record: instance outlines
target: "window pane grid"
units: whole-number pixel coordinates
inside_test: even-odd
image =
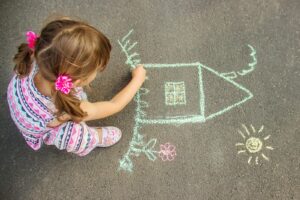
[[[165,104],[168,105],[184,105],[186,104],[185,87],[184,82],[166,82],[165,85]]]

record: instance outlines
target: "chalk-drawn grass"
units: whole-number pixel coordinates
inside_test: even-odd
[[[144,141],[143,136],[140,132],[142,125],[151,124],[175,124],[175,125],[187,123],[203,123],[208,120],[212,119],[227,112],[251,99],[253,95],[250,91],[235,81],[234,80],[238,75],[243,76],[253,71],[257,63],[256,56],[255,58],[256,53],[255,49],[250,45],[248,45],[251,50],[252,63],[248,64],[249,68],[241,71],[225,73],[221,73],[199,62],[166,64],[150,63],[143,63],[144,67],[149,70],[172,69],[174,70],[183,68],[190,69],[196,69],[198,80],[197,82],[199,90],[198,110],[196,114],[183,114],[179,116],[166,116],[148,117],[145,109],[149,107],[149,102],[142,99],[143,96],[149,94],[149,89],[144,86],[138,91],[134,99],[137,104],[136,105],[135,124],[133,130],[133,137],[129,144],[129,149],[123,156],[120,161],[119,170],[123,170],[131,172],[133,169],[133,164],[131,158],[133,156],[138,156],[142,153],[147,156],[150,161],[155,161],[159,152],[155,150],[157,139],[153,138],[146,142]],[[224,81],[243,93],[243,98],[231,103],[231,104],[223,107],[216,111],[206,111],[205,93],[203,76],[204,72],[212,74],[220,80]],[[130,30],[122,39],[117,41],[126,57],[126,63],[130,68],[134,68],[137,64],[141,64],[140,55],[136,52],[131,53],[138,42],[132,42],[128,39],[134,30]],[[177,105],[174,99],[171,101],[166,95],[165,98],[166,106],[170,106],[171,103],[175,106],[182,105],[186,104],[185,93],[183,92],[184,88],[181,93],[182,99],[184,93],[184,99]],[[151,77],[148,77],[148,81],[152,81]],[[184,86],[181,81],[180,87]]]

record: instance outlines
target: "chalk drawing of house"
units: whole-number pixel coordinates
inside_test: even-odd
[[[196,82],[199,91],[194,91],[188,96],[186,96],[192,86],[193,88],[193,80],[187,80],[183,81],[181,78],[172,80],[165,81],[164,83],[150,89],[149,90],[149,95],[157,96],[157,93],[151,94],[154,89],[164,94],[161,102],[164,102],[165,106],[170,108],[174,114],[164,115],[162,114],[169,110],[160,108],[163,106],[152,105],[151,102],[143,101],[142,96],[140,100],[149,107],[151,105],[151,109],[149,111],[158,113],[150,118],[147,114],[137,119],[139,123],[148,124],[168,124],[197,123],[206,121],[224,113],[248,100],[253,97],[252,93],[247,89],[242,86],[231,79],[226,77],[214,70],[200,63],[178,63],[174,64],[144,64],[145,68],[147,68],[148,74],[151,74],[151,71],[156,70],[161,70],[164,68],[174,70],[185,68],[184,70],[191,69],[195,72],[198,79]],[[232,84],[238,90],[242,91],[245,95],[242,99],[213,112],[206,112],[206,108],[204,84],[204,78],[203,76],[204,72],[214,74],[216,78],[221,80],[228,84]],[[187,109],[186,105],[190,98],[194,98],[193,101],[199,101],[195,103],[198,107],[193,107],[189,110],[195,113],[187,113],[186,109]],[[155,86],[157,83],[157,79],[155,79]],[[185,87],[190,86],[190,89]],[[161,91],[163,87],[164,91]]]
[[[253,94],[247,89],[233,80],[238,76],[243,76],[253,71],[257,63],[255,55],[256,52],[252,46],[248,45],[252,51],[251,55],[253,62],[248,64],[248,68],[241,71],[224,73],[219,72],[198,62],[188,63],[160,64],[143,64],[147,71],[147,75],[148,79],[137,93],[134,99],[137,103],[135,119],[135,125],[133,131],[133,137],[131,141],[127,152],[120,161],[120,169],[128,171],[132,171],[133,167],[132,161],[130,157],[133,155],[137,156],[143,153],[151,160],[155,161],[157,151],[154,150],[156,139],[151,139],[148,143],[144,143],[143,136],[139,130],[143,124],[174,124],[178,125],[186,123],[202,123],[223,114],[236,107],[244,103],[253,97]],[[239,97],[219,106],[216,102],[212,109],[207,105],[211,102],[215,102],[213,97],[207,98],[208,90],[205,89],[214,83],[207,83],[207,76],[211,76],[214,82],[220,82],[219,89],[230,87],[239,92]],[[138,58],[139,54],[135,52],[131,54],[129,52],[136,46],[137,42],[131,43],[128,38],[133,31],[132,29],[128,34],[118,41],[121,48],[127,59],[125,63],[133,68],[142,61]]]

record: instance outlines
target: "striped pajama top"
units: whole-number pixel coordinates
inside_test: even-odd
[[[23,78],[18,78],[16,74],[14,74],[8,85],[7,92],[7,99],[11,117],[17,127],[27,143],[32,149],[36,150],[40,149],[44,142],[46,145],[54,145],[59,149],[74,153],[80,156],[86,155],[94,149],[99,143],[98,133],[95,127],[90,127],[84,122],[77,123],[72,121],[68,121],[56,127],[47,127],[48,122],[55,118],[54,112],[56,111],[55,106],[50,97],[44,95],[39,92],[34,83],[33,79],[38,70],[38,65],[34,62],[32,65],[32,69],[29,75]],[[86,100],[87,98],[86,94],[81,87],[75,87],[76,97],[80,100]]]

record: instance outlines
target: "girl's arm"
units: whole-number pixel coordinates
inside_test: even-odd
[[[119,112],[131,101],[136,93],[143,83],[145,79],[146,75],[146,72],[142,65],[138,65],[132,72],[132,79],[126,87],[124,88],[116,95],[109,101],[98,102],[92,103],[88,101],[81,101],[80,107],[83,111],[87,112],[88,115],[81,120],[84,121],[88,121],[95,120],[107,117]],[[61,124],[57,119],[56,119],[52,121],[46,126],[51,127],[55,127]],[[65,114],[61,116],[62,121],[63,120],[71,120],[71,117],[67,114]]]
[[[131,101],[138,90],[142,85],[144,81],[146,76],[146,72],[142,65],[140,65],[132,71],[132,75],[133,77],[129,84],[124,88],[109,101],[97,102],[93,103],[86,101],[82,101],[80,105],[81,109],[89,114],[89,115],[82,119],[84,120],[82,121],[89,121],[104,118],[112,115],[119,112]]]

